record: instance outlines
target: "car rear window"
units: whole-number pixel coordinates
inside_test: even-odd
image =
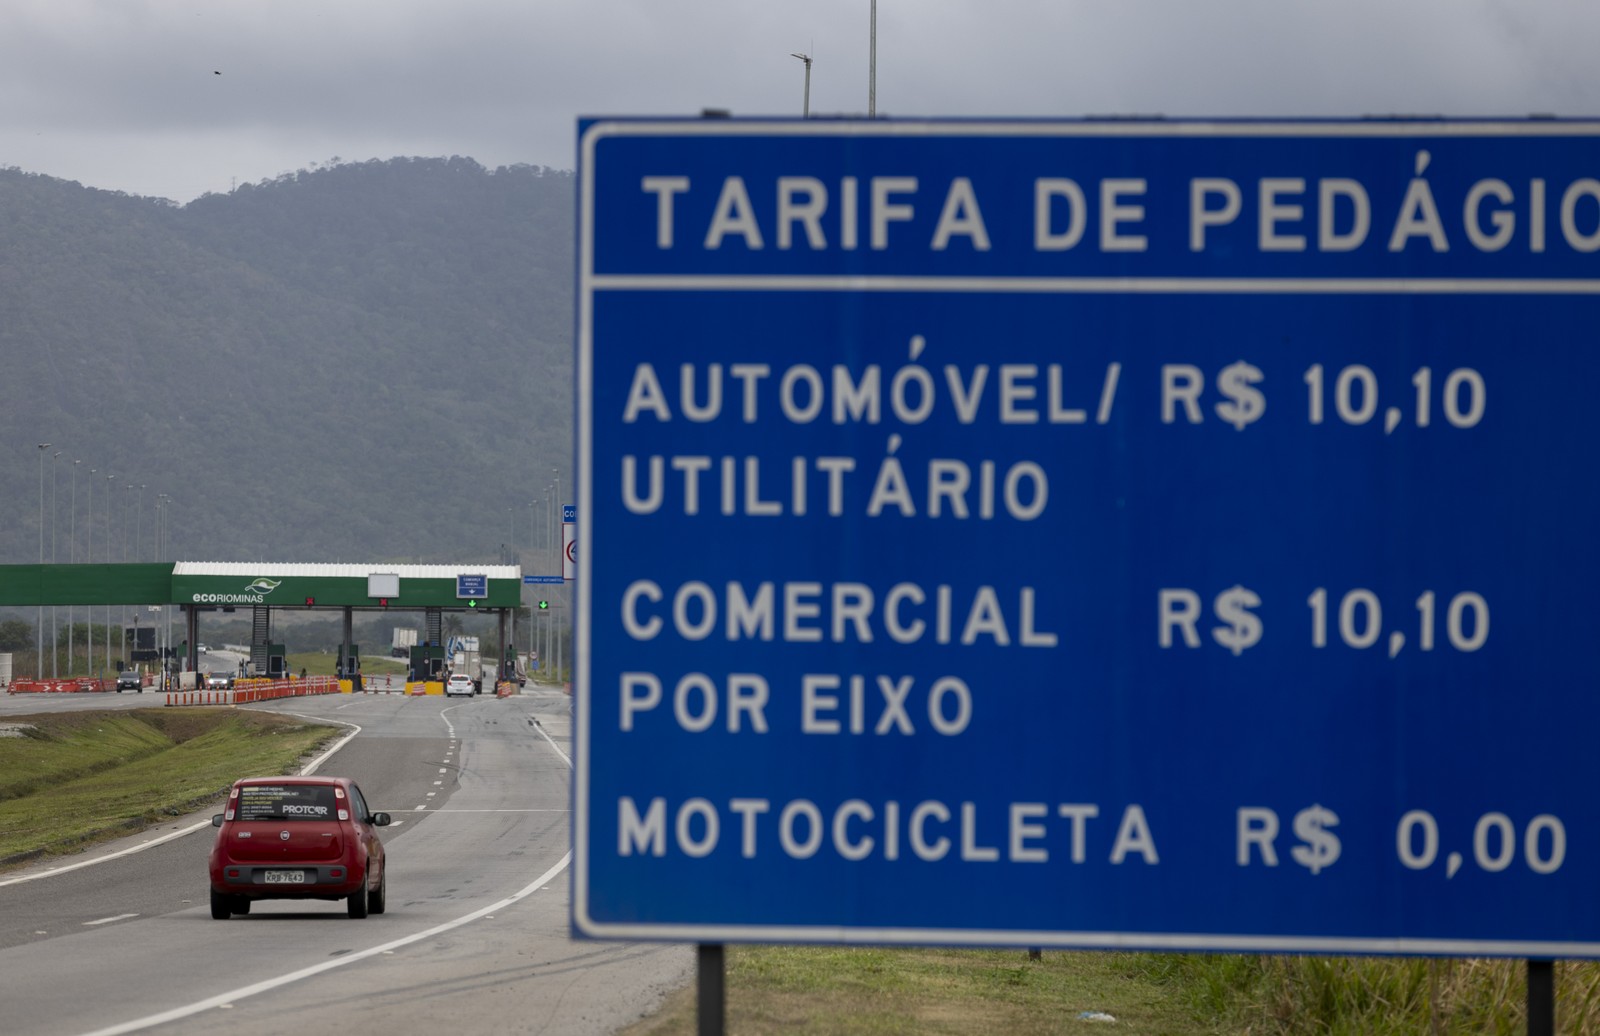
[[[338,816],[334,787],[326,785],[284,785],[251,785],[240,788],[237,803],[237,819],[245,821],[254,820],[334,820]]]

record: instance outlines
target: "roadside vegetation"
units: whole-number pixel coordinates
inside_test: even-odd
[[[289,671],[297,675],[304,670],[308,676],[334,676],[338,659],[336,654],[331,652],[291,653],[286,658]],[[363,655],[361,663],[364,676],[402,675],[406,670],[406,664],[401,659],[386,659]]]
[[[1018,1036],[1079,1031],[1174,1036],[1241,1034],[1266,1036],[1385,1036],[1525,1033],[1525,962],[1518,960],[1458,960],[1077,952],[1049,951],[1033,962],[1025,951],[757,946],[731,946],[727,952],[727,1032],[738,1035],[799,1032],[859,1036],[934,1034],[965,1036],[1002,1032]],[[1600,965],[1587,962],[1556,963],[1557,1032],[1571,1034],[1600,1032]],[[695,991],[692,986],[673,995],[659,1012],[624,1031],[627,1036],[686,1036],[696,1031]]]
[[[44,856],[79,850],[91,844],[134,832],[214,802],[239,776],[292,773],[303,757],[337,735],[340,728],[310,723],[296,717],[233,709],[151,709],[38,714],[6,718],[0,738],[0,869]]]

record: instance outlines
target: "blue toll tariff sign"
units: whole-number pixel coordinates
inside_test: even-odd
[[[1600,124],[1564,122],[873,122],[621,120],[580,125],[579,461],[573,928],[591,937],[1600,957],[1598,691],[1593,646],[1600,621],[1600,502],[1594,396],[1600,385]]]

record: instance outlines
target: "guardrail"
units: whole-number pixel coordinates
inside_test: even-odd
[[[234,705],[286,698],[340,693],[338,682],[334,677],[319,676],[292,680],[246,679],[236,680],[233,689],[203,690],[167,692],[165,704],[169,706],[204,705]]]

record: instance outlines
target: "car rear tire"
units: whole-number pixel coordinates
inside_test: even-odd
[[[230,918],[233,906],[233,897],[220,893],[213,889],[210,894],[210,907],[212,919],[225,920]]]
[[[368,901],[369,913],[376,915],[382,915],[386,909],[386,869],[380,876],[380,882],[378,888],[369,894]]]
[[[347,912],[349,917],[353,919],[367,918],[369,911],[368,893],[364,879],[361,886],[347,898]]]

